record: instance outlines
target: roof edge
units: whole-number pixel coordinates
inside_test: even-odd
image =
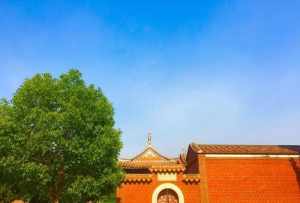
[[[266,145],[252,144],[254,145],[246,144],[198,144],[193,142],[189,144],[189,146],[195,153],[200,154],[238,154],[243,155],[243,154],[268,155],[300,155],[300,145]],[[258,150],[257,152],[253,151],[250,149],[255,147],[258,148],[269,148],[269,150],[265,149],[261,151]],[[213,151],[210,151],[205,147],[213,147]],[[228,151],[224,151],[225,147],[229,147]],[[232,148],[236,147],[238,150],[236,151]],[[219,152],[218,151],[217,147],[221,148]],[[244,149],[239,149],[241,148],[245,148],[243,152],[242,150]],[[282,151],[278,150],[282,147]],[[279,152],[274,152],[277,150]],[[276,149],[272,149],[272,147],[274,148]]]

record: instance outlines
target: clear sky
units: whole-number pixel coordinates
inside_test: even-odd
[[[122,130],[122,138],[124,145],[122,156],[129,157],[141,151],[145,145],[147,132],[151,130],[153,134],[153,143],[159,151],[167,155],[175,156],[191,142],[203,143],[252,144],[300,144],[300,0],[283,1],[269,0],[242,0],[234,1],[210,0],[184,1],[180,0],[124,1],[103,0],[87,1],[61,0],[27,1],[0,0],[0,97],[10,98],[24,79],[40,72],[49,72],[57,76],[71,68],[78,68],[83,74],[85,80],[100,87],[112,102],[116,113],[116,126]]]

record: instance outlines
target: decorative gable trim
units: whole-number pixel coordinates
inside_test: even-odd
[[[145,150],[130,160],[133,161],[137,161],[143,159],[141,160],[145,159],[148,160],[146,159],[162,160],[166,161],[170,160],[170,159],[162,155],[158,152],[151,146],[148,146]]]

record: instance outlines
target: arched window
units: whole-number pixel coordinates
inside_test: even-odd
[[[184,203],[184,197],[182,192],[179,187],[174,184],[170,183],[165,183],[160,185],[153,191],[152,198],[152,203]]]
[[[166,189],[162,190],[159,194],[157,199],[157,203],[177,203],[179,202],[177,193],[174,191],[170,189]]]

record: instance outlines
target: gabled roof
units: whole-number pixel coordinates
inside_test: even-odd
[[[144,169],[155,168],[178,168],[179,163],[179,159],[169,158],[166,157],[162,155],[150,145],[148,145],[142,152],[133,158],[132,159],[124,160],[124,159],[119,161],[120,166],[124,168],[125,169],[139,169],[146,168]]]
[[[153,147],[151,143],[151,139],[148,138],[148,140],[146,148],[140,153],[131,159],[123,159],[119,161],[120,166],[125,169],[149,169],[150,171],[171,170],[180,171],[184,170],[184,164],[182,164],[182,161],[178,158],[169,158],[161,154]]]
[[[200,154],[253,154],[274,155],[299,155],[300,153],[300,146],[298,145],[231,145],[209,144],[197,144],[193,143],[189,145],[193,151]]]
[[[151,146],[153,145],[148,145],[145,150],[141,152],[141,153],[137,155],[133,158],[132,157],[131,161],[145,161],[154,160],[159,161],[159,160],[163,161],[167,161],[170,160],[170,159],[162,155]]]

